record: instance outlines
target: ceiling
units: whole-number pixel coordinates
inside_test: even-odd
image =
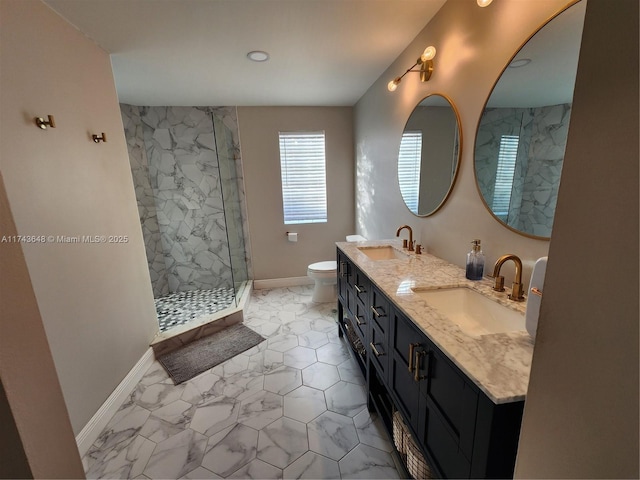
[[[234,106],[290,105],[323,106],[352,106],[426,25],[446,0],[42,0],[69,22],[111,54],[115,82],[120,102],[137,105]],[[265,50],[271,55],[268,62],[258,63],[248,60],[246,54],[253,50]]]

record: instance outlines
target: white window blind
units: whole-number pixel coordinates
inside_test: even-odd
[[[398,163],[398,180],[403,198],[408,208],[413,212],[418,212],[420,174],[422,137],[422,131],[404,131],[401,141]]]
[[[496,176],[492,206],[492,210],[495,215],[505,221],[508,216],[515,169],[519,140],[518,135],[502,135],[499,150]]]
[[[325,132],[279,132],[279,138],[282,188],[285,224],[314,223],[327,222],[327,215],[326,179],[325,162]]]

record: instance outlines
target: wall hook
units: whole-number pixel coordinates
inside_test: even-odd
[[[44,130],[47,129],[48,126],[52,128],[56,128],[56,127],[53,115],[48,115],[48,121],[46,121],[41,117],[36,117],[35,120],[36,125],[40,128]]]
[[[106,135],[103,131],[101,135],[102,136],[99,136],[95,134],[92,135],[92,138],[95,143],[103,142],[105,143],[107,142]]]

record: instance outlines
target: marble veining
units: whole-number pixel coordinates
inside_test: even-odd
[[[273,350],[264,342],[178,386],[173,383],[159,363],[154,362],[83,457],[83,465],[88,478],[190,479],[249,478],[261,479],[300,478],[320,479],[363,476],[393,478],[397,476],[386,461],[390,443],[381,419],[364,408],[358,413],[351,409],[354,403],[347,392],[358,392],[365,381],[344,339],[339,337],[334,304],[315,304],[311,303],[312,286],[254,291],[244,321],[251,329],[266,322],[277,325],[272,344],[283,351]],[[332,354],[344,362],[335,365],[321,362],[311,352],[331,344],[336,347],[323,349],[326,355]],[[367,462],[361,462],[359,454],[350,455],[359,445],[372,447],[366,452]],[[284,330],[293,325],[300,326],[299,334]],[[328,400],[334,409],[344,411],[346,415],[327,410]],[[281,335],[294,335],[297,343],[290,337],[283,339]]]
[[[392,260],[374,261],[358,250],[358,246],[393,245],[401,249],[397,239],[351,243],[343,242],[337,243],[338,248],[360,268],[430,339],[446,355],[495,403],[505,403],[522,400],[526,397],[533,349],[533,341],[527,332],[520,331],[472,337],[466,334],[456,325],[429,305],[425,300],[410,289],[416,287],[441,288],[466,287],[476,291],[509,308],[524,314],[526,303],[508,300],[505,292],[495,292],[489,279],[478,281],[467,280],[463,269],[433,255],[411,253],[406,260]],[[324,361],[321,354],[322,347],[316,350],[319,361]]]
[[[248,226],[245,213],[246,207],[236,109],[232,107],[143,107],[120,105],[148,261],[155,297],[178,291],[233,287],[233,281],[240,282],[247,280],[251,269],[248,240]]]
[[[492,205],[495,188],[495,178],[502,135],[518,136],[519,141],[508,214],[500,219],[518,230],[544,237],[550,237],[552,228],[571,112],[571,104],[560,104],[540,107],[514,108],[490,108],[485,111],[478,128],[475,158],[475,167],[478,184],[488,205]]]
[[[202,466],[221,476],[226,477],[240,468],[256,457],[257,449],[258,431],[245,425],[239,424],[235,426],[223,431],[209,439],[207,450],[202,462]]]
[[[335,460],[339,460],[355,446],[359,441],[355,427],[351,418],[333,412],[327,411],[319,416],[311,422],[307,424],[308,432],[309,448],[315,452]]]
[[[263,429],[259,431],[257,457],[279,468],[284,468],[308,451],[307,429],[304,423],[286,417],[282,417],[277,420]]]

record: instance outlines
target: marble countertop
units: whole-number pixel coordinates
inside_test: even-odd
[[[402,250],[408,254],[407,259],[373,260],[357,248],[392,245],[401,250],[401,243],[397,239],[389,240],[336,243],[337,247],[367,275],[429,338],[437,346],[496,404],[524,400],[527,392],[534,343],[527,331],[522,331],[474,336],[467,335],[455,324],[429,305],[422,297],[411,290],[416,287],[438,288],[467,287],[525,315],[526,302],[514,302],[507,298],[510,288],[505,292],[492,291],[492,281],[486,278],[479,281],[467,280],[463,269],[435,256],[424,253],[419,255]]]

